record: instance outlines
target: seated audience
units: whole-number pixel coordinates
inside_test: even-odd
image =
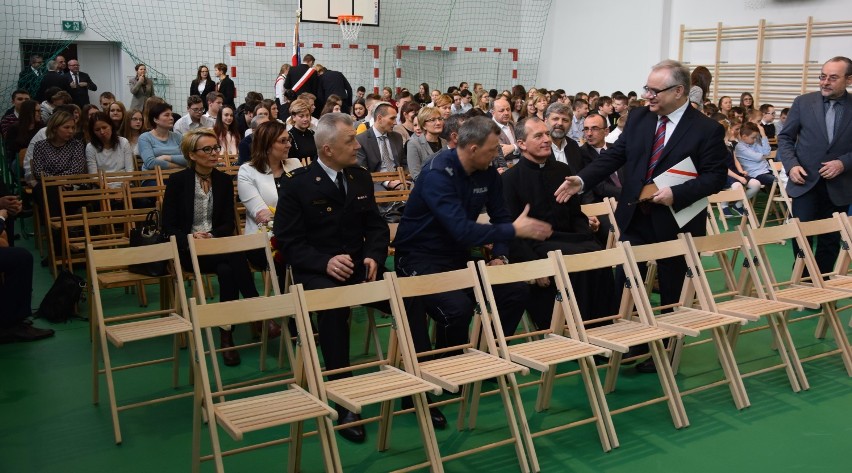
[[[180,146],[181,140],[181,134],[171,131],[173,121],[171,105],[164,102],[154,104],[149,108],[148,119],[154,128],[150,131],[141,134],[139,141],[139,150],[143,163],[143,170],[150,170],[158,167],[167,169],[186,167],[187,162]]]
[[[311,127],[312,118],[311,113],[311,104],[306,100],[299,98],[290,103],[290,117],[288,120],[289,131],[291,136],[291,147],[289,151],[289,157],[301,160],[315,160],[317,156],[317,147],[314,140],[314,131]]]
[[[91,141],[86,146],[86,154],[87,172],[94,175],[100,171],[108,172],[127,171],[134,171],[134,160],[131,147],[127,139],[119,136],[115,123],[105,114],[99,111],[89,122],[88,133]],[[111,187],[120,187],[122,183],[110,183]]]
[[[420,126],[424,133],[411,139],[406,146],[407,150],[407,160],[408,170],[413,180],[416,180],[420,172],[422,165],[429,159],[447,146],[447,141],[440,137],[444,124],[444,119],[439,109],[434,107],[424,107],[417,115],[417,119]]]

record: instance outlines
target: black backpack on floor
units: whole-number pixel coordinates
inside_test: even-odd
[[[87,285],[86,280],[64,269],[61,269],[55,281],[44,297],[37,312],[33,315],[37,318],[42,318],[52,323],[64,323],[76,318],[83,319],[76,314],[77,303],[84,300],[84,290]]]

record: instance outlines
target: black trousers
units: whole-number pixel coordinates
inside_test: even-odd
[[[246,254],[242,252],[224,254],[199,256],[199,265],[201,273],[215,273],[218,279],[220,298],[220,303],[239,299],[241,293],[244,298],[258,297],[258,292],[248,266]],[[184,269],[191,270],[192,264],[188,252],[180,252],[181,265]]]
[[[405,299],[405,306],[415,348],[418,353],[432,349],[429,337],[427,316],[433,319],[437,325],[435,349],[464,344],[469,341],[469,330],[475,307],[474,296],[470,290],[459,290],[449,292]],[[523,282],[495,286],[493,290],[500,315],[502,328],[505,334],[513,334],[523,315],[525,306],[529,296],[529,286]],[[465,261],[452,261],[435,258],[434,255],[397,254],[395,258],[396,273],[402,277],[431,274],[461,269],[467,265]]]
[[[0,274],[3,274],[3,279],[0,283],[0,329],[11,328],[32,314],[31,305],[33,282],[33,256],[26,248],[7,247],[9,248],[0,248]]]
[[[793,199],[792,210],[794,216],[805,222],[831,217],[834,212],[846,213],[848,205],[835,205],[829,197],[825,181],[821,177],[816,185],[806,193]],[[833,269],[840,247],[840,236],[838,232],[828,234],[818,235],[816,239],[816,248],[814,255],[821,273],[829,272]],[[795,256],[799,251],[798,245],[794,242],[792,246]],[[813,246],[814,237],[810,237],[808,242]]]

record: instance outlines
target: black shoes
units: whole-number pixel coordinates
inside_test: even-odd
[[[31,321],[26,320],[6,329],[0,329],[0,343],[30,342],[52,337],[56,333],[51,329],[41,329],[33,326]]]
[[[447,420],[443,413],[436,407],[429,407],[429,414],[434,428],[439,429],[445,429],[447,424]],[[412,398],[409,396],[405,396],[407,397],[402,398],[401,405],[402,409],[408,409],[414,407]],[[427,402],[432,402],[427,397]]]
[[[638,364],[635,367],[636,371],[642,373],[655,373],[657,372],[655,364],[653,359],[650,358]]]
[[[363,425],[355,425],[357,426],[346,427],[339,430],[338,431],[342,437],[354,443],[363,443],[367,437]],[[337,405],[338,418],[337,423],[339,425],[360,421],[361,420],[361,416]]]
[[[229,350],[221,351],[223,361],[226,366],[237,366],[242,362],[238,351],[234,349]],[[220,346],[222,349],[233,348],[234,346],[232,330],[225,330],[220,328]]]

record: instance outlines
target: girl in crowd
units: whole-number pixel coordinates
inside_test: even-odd
[[[431,102],[431,98],[429,85],[426,83],[421,83],[418,90],[418,93],[413,96],[414,101],[422,105],[426,104]]]
[[[150,131],[154,129],[155,125],[149,118],[151,108],[156,104],[161,104],[166,102],[162,98],[156,97],[151,97],[146,100],[142,109],[144,122],[143,125],[143,131]]]
[[[441,113],[442,118],[445,120],[449,118],[452,113],[452,108],[453,100],[451,96],[446,94],[442,94],[437,96],[434,103],[434,108],[437,108]]]
[[[289,151],[289,157],[301,160],[316,160],[317,156],[317,148],[314,139],[314,131],[310,129],[311,123],[311,106],[306,100],[298,99],[290,103],[290,117],[287,124],[292,126],[289,130],[292,146]]]
[[[97,106],[93,104],[87,104],[83,106],[82,111],[81,119],[78,123],[77,132],[77,137],[81,139],[86,143],[90,142],[89,129],[89,124],[94,115],[101,112]]]
[[[134,161],[132,149],[127,139],[119,136],[117,128],[112,118],[101,112],[97,112],[89,121],[88,130],[90,141],[85,150],[87,169],[88,173],[95,174],[100,171],[109,172],[134,171]],[[109,184],[113,187],[120,187],[121,183],[116,182]]]
[[[212,79],[210,78],[209,69],[206,65],[200,65],[197,70],[197,76],[191,83],[188,95],[199,95],[202,99],[205,112],[208,110],[208,104],[206,98],[208,93],[211,92],[216,91],[216,85]]]
[[[284,174],[302,166],[300,159],[288,158],[291,147],[291,137],[284,125],[275,120],[261,124],[255,131],[251,149],[251,161],[240,166],[237,183],[240,200],[246,207],[246,217],[245,234],[256,233],[260,225],[266,225],[273,220],[281,179],[285,178]]]
[[[523,96],[514,96],[511,101],[513,107],[512,111],[513,121],[516,123],[527,116],[527,113],[525,104],[525,100]]]
[[[238,155],[239,133],[235,118],[236,110],[229,105],[223,105],[220,110],[214,128],[215,135],[223,149],[223,154],[230,160],[235,159]]]
[[[260,102],[270,111],[269,120],[278,120],[279,112],[278,104],[274,100],[270,99],[265,99]]]
[[[127,139],[131,147],[132,153],[134,157],[139,156],[138,141],[142,131],[144,120],[142,112],[137,109],[131,109],[125,114],[125,118],[120,135]]]
[[[150,107],[148,118],[154,127],[151,131],[143,133],[139,139],[139,150],[143,163],[143,170],[150,170],[158,167],[167,169],[186,167],[187,163],[185,155],[181,150],[181,135],[172,131],[173,121],[172,106],[164,102],[154,104]]]
[[[10,169],[17,169],[18,155],[20,151],[27,148],[30,142],[37,132],[44,127],[41,116],[41,110],[38,102],[32,100],[28,100],[21,104],[18,121],[8,129],[5,142],[5,146],[6,158]]]
[[[538,93],[532,98],[535,110],[534,115],[537,116],[540,120],[544,121],[545,112],[548,106],[548,100],[546,96],[540,93]]]
[[[438,99],[441,95],[442,95],[440,91],[436,89],[433,89],[430,93],[431,100],[428,106],[435,106]],[[450,103],[452,103],[452,99],[450,99]]]
[[[689,91],[689,101],[699,110],[703,111],[703,106],[712,81],[712,75],[706,67],[702,66],[697,66],[692,72],[690,77],[691,83],[691,87]]]
[[[490,112],[491,102],[490,97],[486,91],[482,90],[475,96],[474,104],[474,108],[479,108],[482,112],[486,113]]]
[[[747,92],[744,92],[741,94],[739,106],[743,108],[747,112],[755,109],[754,104],[754,99],[751,93]]]
[[[416,180],[424,163],[442,149],[446,148],[448,142],[440,137],[444,124],[444,119],[440,110],[434,107],[425,107],[417,113],[417,120],[420,127],[423,131],[422,135],[413,137],[407,145],[407,163],[412,179]]]
[[[732,108],[732,99],[728,96],[723,96],[719,99],[718,104],[719,112],[729,117],[730,112]]]
[[[147,77],[147,67],[143,64],[138,64],[135,66],[136,76],[130,80],[130,90],[133,97],[131,101],[130,108],[135,109],[140,109],[144,110],[146,100],[154,95],[153,81]]]
[[[353,104],[352,111],[352,115],[355,122],[354,126],[357,128],[360,124],[364,123],[367,118],[367,110],[365,100],[358,98]]]
[[[735,150],[741,124],[740,120],[734,120],[728,126],[728,120],[718,120],[726,132],[727,164],[728,168],[727,175],[727,186],[733,189],[740,188],[744,188],[747,197],[751,198],[761,189],[761,183],[755,179],[751,178],[744,169],[735,155]],[[725,217],[734,218],[739,218],[742,214],[744,210],[740,203],[735,204],[734,208],[730,208],[727,203],[722,203],[722,212]]]
[[[187,238],[203,239],[232,236],[236,227],[232,178],[216,169],[218,164],[220,147],[213,131],[206,128],[199,128],[188,132],[183,136],[179,146],[183,160],[190,167],[171,176],[167,183],[163,203],[163,233],[176,236],[181,262],[184,268],[192,268]],[[244,252],[199,257],[200,272],[217,274],[221,302],[235,300],[241,295],[246,298],[259,297]],[[234,347],[231,326],[220,327],[220,346],[225,349]],[[228,367],[240,364],[239,353],[234,349],[222,351],[223,361]],[[166,118],[164,111],[156,117],[157,131]],[[167,120],[172,120],[169,112]]]
[[[40,106],[40,113],[42,118],[45,122],[48,121],[56,106],[72,103],[72,99],[69,93],[62,90],[58,87],[50,87],[45,93],[46,100],[43,101]]]
[[[415,127],[415,119],[417,112],[421,109],[420,105],[412,101],[405,103],[400,111],[400,124],[395,125],[394,130],[402,136],[404,145],[411,137],[416,136],[414,129]]]
[[[115,101],[110,104],[108,108],[109,118],[113,122],[115,130],[121,131],[122,126],[126,112],[125,107],[123,103],[119,101]]]
[[[332,113],[339,112],[342,104],[342,100],[339,96],[332,94],[327,99],[320,116],[322,116],[328,113]]]
[[[535,95],[532,97],[527,99],[526,104],[525,110],[526,114],[525,117],[531,117],[535,115],[536,113],[536,104]]]
[[[396,108],[396,102],[393,98],[393,92],[391,88],[389,87],[385,87],[382,89],[381,100],[389,103]]]

